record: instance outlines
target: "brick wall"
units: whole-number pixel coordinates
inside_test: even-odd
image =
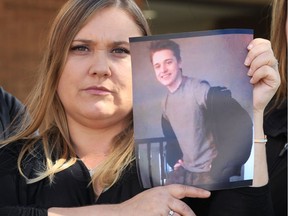
[[[0,0],[0,85],[23,101],[27,95],[31,88],[35,79],[35,74],[43,53],[44,42],[51,22],[60,7],[64,4],[65,0]]]

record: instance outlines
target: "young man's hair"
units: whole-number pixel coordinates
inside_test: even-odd
[[[176,56],[177,61],[181,61],[181,57],[179,44],[171,40],[167,40],[169,39],[165,40],[161,40],[153,41],[151,42],[149,50],[150,50],[150,59],[152,63],[152,56],[153,56],[155,52],[163,50],[171,50],[174,54],[175,58]]]

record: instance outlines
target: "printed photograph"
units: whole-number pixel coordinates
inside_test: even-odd
[[[133,77],[133,111],[137,165],[142,184],[146,188],[175,183],[191,185],[212,190],[252,185],[253,175],[253,107],[252,86],[247,75],[248,69],[244,64],[248,44],[253,38],[253,31],[249,29],[225,29],[221,30],[182,33],[130,38],[130,43]]]

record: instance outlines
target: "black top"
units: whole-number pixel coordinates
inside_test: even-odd
[[[16,167],[17,156],[21,148],[22,144],[19,142],[6,146],[0,150],[0,215],[26,216],[47,216],[47,209],[50,207],[71,207],[84,206],[93,204],[114,203],[119,203],[124,201],[143,191],[138,179],[135,163],[126,169],[121,179],[112,187],[99,196],[97,202],[92,188],[89,184],[91,179],[88,171],[84,164],[79,160],[74,165],[67,169],[56,174],[53,184],[49,184],[48,178],[33,184],[26,184],[25,180],[19,173]],[[184,199],[192,208],[198,216],[223,216],[227,215],[240,216],[273,216],[269,195],[268,186],[257,188],[241,188],[228,190],[214,191],[210,199]],[[37,150],[33,156],[29,156],[26,161],[30,163],[23,163],[24,170],[27,176],[31,177],[35,175],[34,169],[39,167],[43,156],[42,152]]]
[[[2,88],[0,86],[0,140],[3,139],[7,138],[9,134],[13,133],[13,127],[8,128],[8,127],[16,117],[16,121],[14,122],[14,126],[16,126],[20,119],[21,115],[17,115],[20,113],[18,112],[24,112],[24,105],[16,98]]]
[[[17,158],[23,143],[19,142],[0,149],[0,215],[27,216],[47,216],[47,209],[50,207],[71,207],[84,206],[93,204],[114,203],[119,203],[128,199],[144,190],[141,185],[138,179],[135,163],[126,169],[122,177],[116,184],[106,191],[96,200],[92,187],[89,183],[91,179],[88,171],[84,164],[79,160],[71,167],[61,172],[56,174],[53,184],[49,184],[49,180],[45,179],[33,184],[26,184],[25,180],[19,173],[17,169]],[[269,191],[267,186],[258,188],[242,188],[226,190],[213,191],[210,199],[184,199],[191,207],[198,216],[223,216],[227,215],[240,216],[273,216],[271,204],[269,197]],[[9,125],[16,114],[25,107],[14,97],[0,88],[0,139],[5,138],[8,134],[1,133]],[[42,152],[40,151],[26,159],[30,162],[25,164],[24,170],[28,177],[36,176],[34,168],[40,167],[43,156]],[[286,140],[287,138],[287,127],[286,129]],[[286,190],[281,190],[285,193]]]
[[[33,184],[26,184],[25,179],[19,174],[16,163],[18,154],[21,148],[21,142],[5,146],[0,152],[0,189],[1,193],[0,200],[0,215],[22,215],[48,215],[46,210],[50,207],[74,207],[94,204],[111,203],[117,203],[125,201],[143,190],[139,183],[135,167],[134,165],[128,168],[125,172],[125,177],[123,176],[119,182],[98,197],[97,202],[92,187],[89,183],[91,180],[89,172],[81,160],[79,160],[71,167],[61,172],[56,174],[53,184],[50,184],[48,178]],[[28,163],[24,162],[23,165],[25,173],[29,178],[35,176],[34,169],[39,167],[43,156],[42,152],[38,151],[36,156],[31,156],[25,159]]]
[[[287,144],[287,99],[277,108],[265,115],[264,124],[264,131],[268,138],[268,141],[266,149],[269,175],[271,192],[274,209],[276,216],[287,216],[287,145],[285,149],[285,144]],[[271,105],[275,102],[273,101],[268,105]]]

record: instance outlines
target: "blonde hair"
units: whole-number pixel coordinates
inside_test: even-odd
[[[287,0],[274,0],[272,6],[272,18],[271,23],[270,38],[272,46],[275,56],[278,60],[279,64],[279,69],[281,80],[281,84],[274,98],[275,99],[273,104],[269,110],[276,108],[282,104],[287,98],[287,40],[285,28],[287,16]]]
[[[144,36],[150,34],[149,26],[141,11],[133,0],[69,0],[61,9],[53,22],[50,33],[48,37],[47,48],[40,66],[39,73],[39,79],[36,83],[35,87],[27,99],[27,113],[22,122],[20,127],[15,135],[2,142],[2,146],[20,140],[26,140],[18,159],[18,168],[21,174],[26,178],[28,183],[33,183],[48,177],[52,183],[55,174],[71,166],[78,160],[70,138],[67,121],[64,109],[56,91],[61,73],[62,73],[72,41],[81,28],[85,25],[94,13],[104,8],[111,7],[121,8],[134,20]],[[93,175],[92,182],[95,191],[95,185],[105,188],[112,186],[120,177],[123,171],[130,163],[134,158],[134,150],[133,129],[132,112],[129,115],[129,125],[119,134],[113,140],[115,147],[105,161],[100,165],[99,170]],[[36,178],[28,179],[22,169],[23,162],[27,154],[33,154],[40,140],[42,141],[45,158],[43,162],[41,170],[35,170],[36,174]],[[38,129],[38,137],[33,136]]]

